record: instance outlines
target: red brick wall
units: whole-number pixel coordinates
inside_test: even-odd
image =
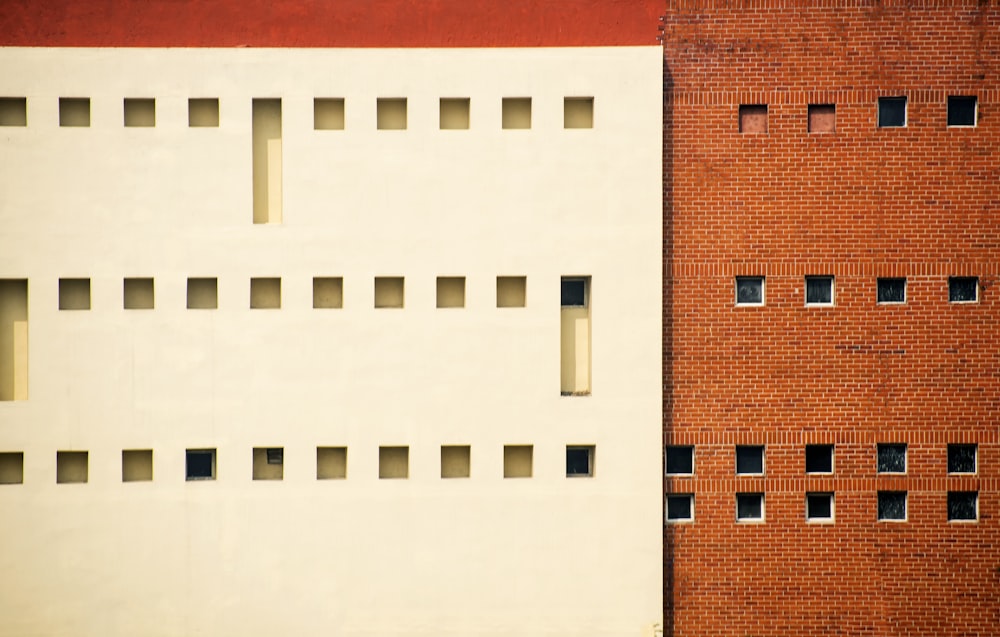
[[[665,634],[679,636],[869,635],[1000,636],[1000,81],[1000,6],[994,1],[869,0],[668,0],[664,28],[665,215],[664,442],[696,445],[695,477],[665,479],[666,492],[695,493],[695,522],[665,526]],[[979,443],[979,473],[973,477],[948,477],[945,454],[948,442]],[[946,99],[949,94],[979,96],[979,126],[969,129],[946,128]],[[908,472],[903,478],[876,475],[876,443],[908,442]],[[979,490],[979,522],[948,523],[945,497],[948,490]],[[735,477],[734,444],[767,444],[765,478]],[[837,300],[832,308],[804,307],[804,275],[834,274]],[[804,445],[814,441],[837,445],[833,477],[805,476]],[[879,95],[907,95],[910,120],[906,128],[876,128]],[[766,275],[766,306],[734,307],[734,276]],[[878,490],[906,490],[909,495],[907,523],[877,522]],[[835,523],[818,525],[804,521],[806,491],[835,491]],[[735,523],[735,493],[764,490],[767,521],[761,524]],[[739,104],[768,104],[768,133],[742,136],[737,127]],[[880,276],[908,277],[906,305],[876,305],[876,277]],[[949,275],[980,276],[979,303],[948,304]],[[836,103],[836,134],[807,134],[809,104]]]

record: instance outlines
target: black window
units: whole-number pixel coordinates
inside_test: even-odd
[[[215,478],[215,449],[190,449],[186,451],[186,480],[211,479]]]
[[[564,307],[586,307],[586,280],[581,278],[567,278],[563,277],[561,281],[561,305]]]
[[[904,444],[879,444],[877,448],[877,469],[879,473],[906,473],[906,464],[907,446]]]
[[[947,126],[975,126],[977,123],[977,96],[948,96]]]
[[[948,515],[948,521],[961,520],[976,520],[978,517],[978,492],[949,492],[947,497]]]
[[[693,495],[689,494],[679,494],[677,495],[668,495],[666,501],[666,516],[668,521],[680,521],[693,519]]]
[[[833,276],[810,276],[806,278],[806,303],[812,305],[829,305],[833,303]]]
[[[756,493],[754,494],[737,494],[737,520],[762,520],[764,516],[763,503],[764,498],[763,494]]]
[[[904,303],[906,295],[906,278],[877,278],[877,303]]]
[[[694,446],[667,446],[665,455],[666,474],[694,474]]]
[[[906,520],[907,512],[907,492],[880,491],[878,494],[878,520]]]
[[[736,446],[736,474],[764,474],[764,446]]]
[[[739,305],[762,305],[764,302],[764,277],[757,276],[745,277],[736,277],[736,303]]]
[[[593,447],[587,446],[567,446],[566,451],[566,472],[567,476],[591,476],[593,472]]]
[[[878,127],[902,127],[906,126],[907,97],[883,97],[878,99]]]
[[[833,473],[833,461],[834,449],[833,445],[827,444],[819,445],[807,445],[805,451],[805,465],[806,473]]]
[[[948,473],[976,473],[977,469],[977,444],[948,444]]]
[[[806,515],[808,520],[829,520],[833,518],[833,495],[828,493],[819,494],[815,493],[808,493],[806,499]]]
[[[949,277],[949,302],[972,302],[977,301],[978,293],[978,277]]]

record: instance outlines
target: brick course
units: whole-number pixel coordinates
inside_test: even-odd
[[[664,443],[696,445],[695,475],[665,478],[666,493],[695,493],[695,522],[665,526],[665,635],[693,635],[1000,635],[1000,264],[1000,7],[996,2],[915,0],[746,1],[669,0],[664,19]],[[878,442],[908,442],[908,472],[902,476],[876,475],[876,446]],[[947,443],[972,442],[979,444],[979,472],[974,476],[947,475]],[[979,119],[976,128],[947,128],[947,95],[978,95]],[[762,307],[735,307],[733,278],[738,275],[766,275],[766,304]],[[765,477],[735,476],[735,444],[767,444]],[[979,491],[979,522],[947,522],[947,491]],[[909,493],[907,522],[877,522],[877,492],[901,489]],[[909,122],[905,128],[877,128],[878,96],[907,96]],[[834,307],[805,307],[804,276],[835,275]],[[764,491],[766,516],[764,523],[735,523],[735,493]],[[805,475],[804,445],[836,444],[833,476]],[[806,523],[805,493],[835,492],[835,523]],[[948,303],[948,276],[979,276],[981,296],[976,304]],[[740,104],[768,104],[767,134],[738,133]],[[876,277],[908,277],[905,305],[876,304]],[[808,104],[836,104],[836,133],[807,133]]]

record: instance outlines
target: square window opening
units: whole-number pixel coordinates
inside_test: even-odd
[[[5,484],[23,484],[23,469],[24,465],[23,456],[23,452],[0,452],[0,485]]]
[[[762,276],[739,276],[735,278],[736,301],[736,305],[741,306],[763,306],[765,302],[765,278]]]
[[[88,483],[88,465],[89,459],[88,452],[84,451],[57,451],[57,483],[61,484],[74,483]]]
[[[154,309],[154,280],[151,278],[125,278],[123,282],[123,303],[124,309],[131,310]]]
[[[808,133],[815,134],[836,132],[836,106],[833,104],[810,104],[808,107],[808,124],[807,122]]]
[[[978,277],[950,277],[948,282],[949,290],[949,302],[954,303],[974,303],[978,301],[978,294],[979,286]]]
[[[692,522],[694,519],[694,494],[671,494],[666,496],[666,521],[669,523],[675,523]]]
[[[879,491],[877,495],[878,503],[878,509],[877,513],[879,521],[906,521],[907,517],[907,493],[898,491]]]
[[[152,481],[153,477],[153,452],[149,449],[141,450],[122,450],[122,482],[135,482]]]
[[[439,126],[441,130],[466,130],[470,128],[470,98],[441,98],[439,104]]]
[[[343,308],[343,277],[313,277],[313,309],[339,309]]]
[[[496,302],[498,308],[521,308],[526,307],[526,276],[497,276],[496,283]]]
[[[905,474],[907,462],[907,445],[902,443],[877,444],[877,473],[892,473]]]
[[[948,521],[978,521],[978,492],[948,492],[947,497]]]
[[[505,445],[503,463],[504,478],[528,478],[532,477],[533,467],[533,446],[529,445]]]
[[[531,97],[526,98],[502,98],[502,129],[531,129]]]
[[[806,517],[808,521],[817,522],[831,522],[834,518],[834,495],[831,493],[808,493],[806,496]]]
[[[78,278],[71,279],[59,279],[59,310],[91,310],[91,283],[90,279]]]
[[[254,447],[252,453],[252,465],[253,463],[252,476],[253,480],[283,480],[283,448],[258,448]]]
[[[589,129],[593,128],[594,97],[564,97],[564,128],[569,129]]]
[[[23,127],[27,125],[26,110],[26,97],[0,97],[0,126],[12,126]]]
[[[672,445],[665,448],[665,475],[694,475],[694,446],[686,445]]]
[[[947,125],[950,127],[975,127],[977,124],[977,96],[949,96],[947,100]]]
[[[805,449],[805,469],[806,473],[815,474],[832,474],[834,465],[834,445],[830,444],[818,444],[814,445],[807,445]]]
[[[216,449],[186,449],[185,478],[187,481],[210,480],[216,480]]]
[[[768,131],[768,106],[763,104],[739,105],[739,132],[742,134],[766,134]]]
[[[314,98],[314,130],[345,130],[345,100],[342,98]]]
[[[124,98],[124,126],[129,127],[155,127],[155,100],[150,98]]]
[[[834,302],[834,276],[807,276],[805,280],[805,293],[807,306],[832,306]]]
[[[374,283],[374,304],[375,308],[404,308],[404,277],[376,277]]]
[[[281,278],[271,277],[269,278],[252,278],[250,288],[250,309],[280,309],[281,305]]]
[[[740,475],[763,475],[765,470],[764,460],[765,456],[765,447],[761,445],[741,445],[736,447],[735,455],[736,457],[736,473]]]
[[[441,478],[469,478],[471,473],[471,448],[467,445],[441,445],[440,452]]]
[[[188,119],[189,127],[218,127],[220,122],[219,111],[219,98],[190,98],[188,101]]]
[[[437,308],[465,308],[465,277],[438,277],[436,283],[437,287],[436,292],[436,298]]]
[[[764,494],[760,493],[738,493],[736,496],[736,513],[737,521],[742,522],[759,522],[764,520]]]
[[[947,450],[947,457],[948,473],[953,474],[977,474],[977,458],[978,446],[975,444],[949,444]]]
[[[377,98],[377,130],[405,130],[407,127],[407,98]]]
[[[588,446],[566,446],[566,473],[567,477],[592,477],[594,473],[595,446],[592,445]]]
[[[882,128],[887,127],[905,127],[907,123],[907,99],[904,95],[899,97],[882,97],[878,99],[878,127]]]
[[[589,277],[563,277],[561,280],[561,307],[577,307],[586,308],[589,304]]]
[[[347,447],[317,447],[316,452],[317,473],[316,474],[317,480],[342,479],[346,479],[347,475]]]
[[[409,446],[379,446],[379,479],[407,479],[409,473],[408,468],[409,450]]]
[[[60,127],[90,127],[90,98],[59,98],[59,123]]]
[[[906,302],[906,296],[907,278],[877,278],[877,302],[880,304],[902,304]]]
[[[188,278],[187,283],[187,309],[217,309],[218,305],[218,287],[216,278]]]

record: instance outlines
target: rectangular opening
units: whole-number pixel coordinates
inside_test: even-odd
[[[834,276],[807,276],[805,279],[805,302],[807,306],[832,306],[834,302]]]
[[[392,446],[383,447],[379,446],[379,479],[404,479],[408,478],[408,465],[409,447],[405,446]]]
[[[124,125],[127,127],[155,127],[155,100],[150,98],[124,98]]]
[[[59,125],[62,127],[90,127],[90,98],[59,98]]]
[[[154,309],[154,280],[151,278],[125,278],[123,282],[123,304],[125,309],[133,310],[140,309]]]
[[[188,481],[207,480],[216,480],[216,449],[186,449],[185,478]]]
[[[407,127],[407,98],[377,98],[377,130],[405,130]]]
[[[465,277],[437,277],[437,308],[463,308],[465,305]]]
[[[531,129],[531,97],[520,97],[518,98],[502,98],[502,129]]]
[[[590,277],[561,277],[561,396],[589,395],[591,391],[591,358]]]
[[[313,308],[318,309],[339,309],[343,307],[343,277],[313,277]]]
[[[760,522],[764,520],[764,494],[760,493],[738,493],[736,496],[736,516],[738,522]]]
[[[593,121],[594,97],[564,97],[564,128],[569,129],[588,129],[593,128]]]
[[[343,98],[314,98],[314,130],[343,130],[345,127],[345,102]]]
[[[947,450],[948,474],[973,474],[977,473],[977,456],[978,448],[977,444],[949,444]]]
[[[879,491],[877,494],[877,516],[879,521],[905,521],[907,518],[907,493],[904,491]]]
[[[834,445],[830,444],[805,445],[805,472],[809,474],[829,474],[833,473],[834,461]]]
[[[283,480],[283,448],[253,448],[253,454],[252,459],[253,463],[252,476],[253,480]]]
[[[880,304],[901,304],[906,302],[906,278],[877,278],[877,302]]]
[[[735,451],[735,455],[736,473],[744,475],[763,475],[765,470],[765,447],[761,445],[737,445]]]
[[[216,278],[188,278],[187,283],[187,309],[217,309],[218,305],[218,290]]]
[[[735,280],[736,306],[763,306],[765,297],[765,278],[762,276],[738,276]]]
[[[404,308],[404,277],[376,277],[374,283],[374,306],[377,308]]]
[[[977,125],[977,96],[949,96],[947,102],[947,125],[950,127],[973,127]]]
[[[220,122],[219,109],[219,98],[190,98],[188,101],[188,115],[189,127],[218,127]]]
[[[809,133],[834,133],[836,130],[836,106],[833,104],[810,104],[808,107],[808,119],[807,128]]]
[[[903,95],[898,97],[880,97],[878,100],[878,127],[905,127],[907,122],[907,98]]]
[[[667,523],[672,523],[691,522],[694,518],[694,494],[671,494],[666,496],[665,510]]]
[[[346,479],[347,471],[347,447],[317,447],[316,454],[317,471],[316,476],[318,480],[337,479]]]
[[[61,484],[74,483],[84,483],[88,482],[88,452],[84,451],[57,451],[57,483]]]
[[[23,484],[23,452],[0,452],[0,484]]]
[[[22,97],[0,97],[0,126],[26,126],[26,98]]]
[[[280,309],[281,305],[281,278],[269,277],[271,278],[251,278],[250,293],[250,309]]]
[[[277,224],[282,222],[282,105],[280,99],[252,99],[252,142],[253,224]]]
[[[24,279],[0,279],[0,401],[28,400],[28,281]]]
[[[577,446],[572,446],[568,445],[566,448],[566,473],[567,477],[592,477],[594,474],[595,446],[591,445]]]
[[[90,279],[80,278],[76,278],[59,279],[59,310],[91,310],[91,299],[90,294],[91,288]]]
[[[973,522],[978,520],[978,492],[970,492],[960,491],[958,492],[948,492],[947,497],[948,521],[962,521]]]
[[[831,493],[806,493],[806,520],[813,522],[832,522],[834,519],[834,495]]]
[[[440,101],[439,125],[441,130],[462,130],[470,128],[470,98],[441,98]]]
[[[954,303],[973,303],[978,301],[978,277],[950,277],[948,282],[949,292],[949,302]]]
[[[902,443],[877,444],[877,473],[893,473],[906,474],[907,450],[907,445]]]
[[[443,445],[441,448],[441,478],[466,478],[470,477],[471,469],[471,450],[469,445]]]
[[[153,454],[152,450],[147,449],[143,450],[122,450],[122,482],[145,481],[151,481],[153,478]]]
[[[504,478],[530,478],[532,475],[533,453],[533,446],[529,445],[504,445],[504,463],[503,468],[504,474]]]
[[[684,445],[675,446],[666,446],[665,453],[665,475],[692,475],[694,472],[694,446]]]
[[[740,134],[766,134],[768,131],[768,106],[761,104],[739,105],[738,124]]]
[[[496,302],[498,308],[504,308],[515,307],[522,308],[526,306],[526,276],[498,276],[496,280]]]

